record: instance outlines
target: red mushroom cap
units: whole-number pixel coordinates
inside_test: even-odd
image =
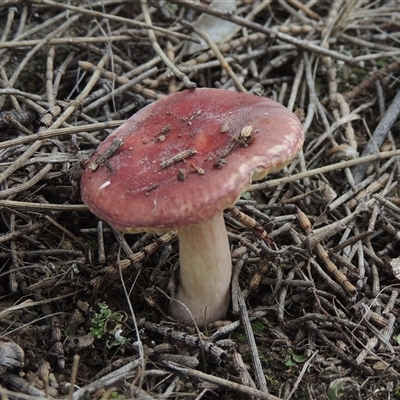
[[[295,157],[301,148],[304,138],[302,126],[297,117],[285,107],[271,100],[253,95],[218,89],[199,88],[175,93],[157,101],[140,110],[109,136],[88,161],[81,182],[82,198],[92,212],[118,229],[127,232],[138,232],[143,231],[158,232],[199,224],[210,219],[227,208],[233,206],[242,193],[248,188],[252,180],[259,180],[269,173],[282,169]]]

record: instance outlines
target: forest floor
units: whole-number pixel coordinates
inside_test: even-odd
[[[132,1],[112,0],[93,1],[1,0],[0,11],[0,399],[325,399],[400,399],[400,150],[400,4],[398,0],[354,1],[243,0],[218,2],[185,0]],[[80,198],[80,175],[100,142],[134,113],[156,100],[191,85],[243,91],[274,99],[299,115],[306,135],[303,150],[288,167],[252,185],[234,207],[224,212],[231,248],[233,270],[232,301],[226,319],[196,329],[182,325],[168,316],[170,289],[179,266],[177,239],[175,233],[123,235],[93,215]],[[205,31],[209,35],[208,44],[197,45]],[[160,59],[165,55],[177,75]]]

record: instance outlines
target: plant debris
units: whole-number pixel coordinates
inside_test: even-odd
[[[209,1],[199,2],[188,0],[78,2],[43,0],[3,0],[0,5],[0,223],[0,394],[2,398],[93,399],[259,398],[264,399],[400,399],[400,288],[399,118],[400,114],[399,51],[400,10],[398,0],[344,1],[238,0],[232,13],[213,8]],[[167,317],[166,310],[174,291],[179,261],[176,233],[123,235],[93,216],[79,199],[79,175],[82,168],[104,168],[119,144],[88,166],[86,161],[114,128],[149,103],[176,91],[197,86],[221,88],[252,93],[279,101],[300,116],[307,136],[302,153],[281,173],[255,184],[225,216],[233,256],[232,303],[227,320],[211,324],[203,330],[188,328]],[[229,22],[229,35],[215,44],[202,23],[206,16]],[[240,135],[244,145],[257,146],[257,135],[248,125]],[[208,46],[194,54],[187,51],[191,42]],[[168,126],[160,126],[156,134],[161,142],[169,132]],[[167,162],[183,161],[192,169],[187,153]],[[215,168],[224,168],[224,153],[216,161]],[[98,319],[106,309],[108,318]],[[230,129],[223,124],[221,134]]]

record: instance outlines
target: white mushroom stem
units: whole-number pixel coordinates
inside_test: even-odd
[[[225,316],[229,306],[230,296],[230,286],[232,270],[230,249],[223,214],[221,213],[211,220],[199,225],[182,228],[178,231],[180,258],[180,280],[175,299],[185,304],[198,324],[203,325],[208,322],[218,320]],[[189,324],[194,324],[185,307],[176,301],[172,301],[169,308],[170,314],[175,318]]]

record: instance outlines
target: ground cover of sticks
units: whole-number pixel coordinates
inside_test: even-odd
[[[400,399],[400,300],[399,296],[400,266],[399,136],[400,132],[400,3],[395,0],[361,1],[238,0],[234,12],[225,12],[210,6],[211,1],[97,1],[2,0],[0,8],[0,399],[287,399]],[[79,198],[79,173],[99,143],[127,118],[148,103],[194,84],[200,87],[215,87],[255,93],[277,100],[300,115],[307,136],[303,151],[286,170],[254,185],[225,216],[232,250],[232,303],[227,319],[200,329],[182,327],[165,314],[178,265],[176,233],[123,235],[93,216]],[[230,21],[229,34],[217,45],[200,22],[203,14],[218,17],[218,25]],[[189,43],[203,37],[208,47],[191,54]]]

